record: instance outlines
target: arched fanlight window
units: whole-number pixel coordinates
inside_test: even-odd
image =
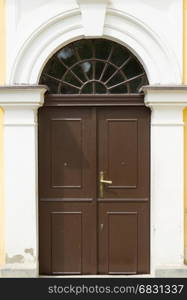
[[[142,85],[148,84],[148,80],[142,65],[132,53],[126,48],[112,41],[101,39],[91,39],[87,40],[79,40],[68,45],[60,50],[49,60],[44,68],[39,83],[48,85],[50,94],[114,94],[137,93]]]

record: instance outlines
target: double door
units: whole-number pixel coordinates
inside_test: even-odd
[[[134,274],[149,273],[149,229],[150,225],[149,212],[149,142],[150,137],[149,126],[150,111],[143,106],[129,107],[42,107],[39,111],[39,256],[40,274],[66,275],[91,274]]]

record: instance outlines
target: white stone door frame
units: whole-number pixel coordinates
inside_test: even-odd
[[[4,146],[5,160],[4,164],[5,174],[5,231],[6,241],[5,245],[6,255],[6,264],[0,269],[3,276],[23,277],[38,276],[38,181],[37,177],[38,169],[37,146],[37,109],[44,103],[45,86],[12,86],[0,88],[0,105],[4,110]],[[179,270],[179,277],[184,267],[183,263],[184,253],[184,232],[183,219],[184,215],[183,194],[184,183],[183,176],[184,163],[183,158],[183,109],[187,104],[187,86],[148,86],[142,88],[145,94],[145,104],[152,109],[151,120],[151,241],[151,276],[161,276],[165,273],[172,275],[174,271]]]
[[[0,88],[0,105],[4,111],[4,183],[5,197],[4,201],[5,211],[4,210],[5,218],[5,265],[1,267],[0,276],[7,277],[33,277],[38,276],[38,182],[37,175],[38,171],[37,146],[38,141],[37,134],[37,111],[39,107],[43,105],[44,98],[44,94],[46,90],[46,86],[6,86]]]
[[[157,276],[174,277],[187,276],[187,269],[184,263],[184,133],[183,110],[187,105],[187,86],[179,85],[172,86],[172,85],[165,86],[157,85],[153,86],[146,86],[141,89],[145,94],[145,105],[151,108],[151,199],[151,270],[152,274]]]

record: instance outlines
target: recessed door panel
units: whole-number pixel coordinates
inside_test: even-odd
[[[50,275],[50,274],[57,275],[64,274],[68,275],[77,274],[92,274],[97,273],[97,262],[96,258],[97,246],[97,233],[96,229],[97,227],[94,203],[90,202],[70,201],[51,201],[40,201],[40,213],[39,224],[40,232],[39,249],[40,273]]]
[[[98,158],[99,162],[99,172],[102,170],[107,178],[113,182],[109,185],[104,185],[104,193],[103,197],[99,197],[101,201],[116,200],[128,201],[133,199],[138,201],[145,200],[149,201],[149,122],[149,109],[142,107],[136,108],[129,107],[121,109],[115,108],[110,108],[100,109],[98,113],[99,127],[99,154]]]
[[[99,204],[99,246],[99,273],[102,274],[141,274],[149,272],[149,208],[146,203],[130,203],[126,202],[122,203],[105,203],[107,202]]]
[[[78,211],[78,212],[71,211],[73,212],[51,212],[51,234],[52,242],[51,240],[52,246],[52,268],[53,274],[82,274],[82,239],[83,232],[82,223],[82,212]]]
[[[107,213],[108,225],[107,223],[108,229],[108,254],[109,258],[108,265],[108,273],[111,274],[132,273],[137,273],[137,255],[138,251],[137,247],[138,241],[138,217],[137,212],[125,212],[121,211],[117,212],[108,211]]]
[[[115,189],[128,188],[137,188],[138,170],[137,166],[138,158],[138,119],[106,119],[107,139],[106,158],[108,173],[109,178],[113,178],[113,184],[109,187]],[[120,175],[123,174],[123,176]]]
[[[52,188],[73,189],[73,188],[80,189],[82,188],[83,158],[83,120],[74,118],[74,119],[67,118],[55,119],[55,118],[51,120],[51,156],[52,154],[51,160],[52,184],[51,182]]]

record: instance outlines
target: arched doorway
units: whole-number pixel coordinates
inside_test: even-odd
[[[141,64],[129,50],[116,43],[103,39],[92,39],[73,42],[56,53],[45,66],[39,82],[49,87],[49,91],[45,98],[45,105],[39,109],[39,223],[40,237],[39,244],[40,274],[133,274],[149,273],[149,232],[150,222],[149,218],[150,180],[149,161],[150,113],[149,109],[145,107],[143,95],[139,93],[139,88],[148,83],[146,74]]]

